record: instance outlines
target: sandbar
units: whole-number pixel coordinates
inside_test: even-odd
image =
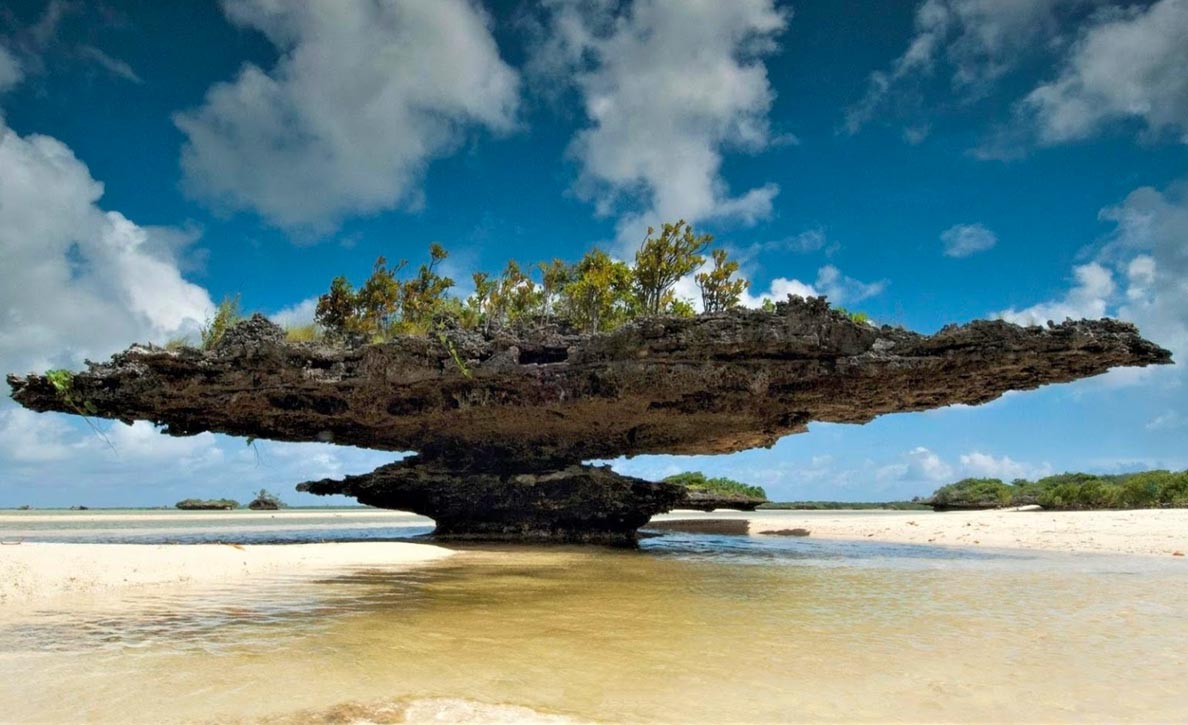
[[[121,593],[146,587],[192,587],[227,584],[268,576],[310,577],[353,569],[402,568],[437,560],[453,554],[446,548],[426,544],[397,542],[355,542],[276,545],[203,544],[156,544],[24,543],[0,544],[0,605],[15,606],[69,596]]]

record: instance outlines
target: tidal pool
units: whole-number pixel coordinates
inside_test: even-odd
[[[1146,558],[1055,555],[772,538],[674,534],[646,540],[638,551],[583,547],[466,546],[449,559],[410,571],[355,571],[313,582],[273,578],[238,587],[136,594],[135,599],[98,601],[0,619],[0,720],[16,722],[224,722],[391,721],[419,706],[421,716],[628,722],[950,721],[1188,721],[1188,574],[1180,563]]]

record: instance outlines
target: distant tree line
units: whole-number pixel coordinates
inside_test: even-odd
[[[1120,509],[1174,507],[1188,507],[1188,471],[1153,470],[1142,472],[1112,475],[1065,473],[1035,480],[1017,479],[1009,483],[996,478],[968,478],[939,488],[925,502],[939,509],[967,509],[1035,505],[1057,510]]]

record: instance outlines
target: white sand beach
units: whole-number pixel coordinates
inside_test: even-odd
[[[114,594],[133,589],[167,586],[179,587],[226,584],[262,576],[314,576],[356,568],[380,568],[409,566],[448,557],[452,552],[439,546],[396,542],[363,542],[274,545],[207,544],[171,545],[38,543],[0,544],[0,605],[16,605],[73,595]]]
[[[834,512],[762,511],[749,514],[732,514],[720,511],[709,514],[689,514],[688,518],[701,517],[743,516],[747,518],[751,535],[796,528],[808,529],[813,537],[823,538],[974,547],[1033,549],[1085,553],[1169,556],[1188,554],[1188,509],[1076,511],[1038,511],[996,510],[946,513],[841,511]],[[685,518],[685,514],[671,514],[666,518]]]

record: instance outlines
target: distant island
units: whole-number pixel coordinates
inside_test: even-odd
[[[189,498],[180,501],[175,504],[176,508],[182,510],[234,510],[240,507],[239,502],[231,499],[203,499]]]
[[[241,505],[238,501],[226,498],[210,499],[187,498],[176,503],[175,508],[182,510],[218,510],[227,511],[239,509]],[[246,505],[249,510],[277,510],[281,508],[287,508],[286,504],[276,495],[265,489],[261,489],[253,494],[253,499]]]
[[[252,501],[248,504],[248,508],[252,510],[277,510],[286,506],[278,496],[264,489],[260,489],[255,495]]]

